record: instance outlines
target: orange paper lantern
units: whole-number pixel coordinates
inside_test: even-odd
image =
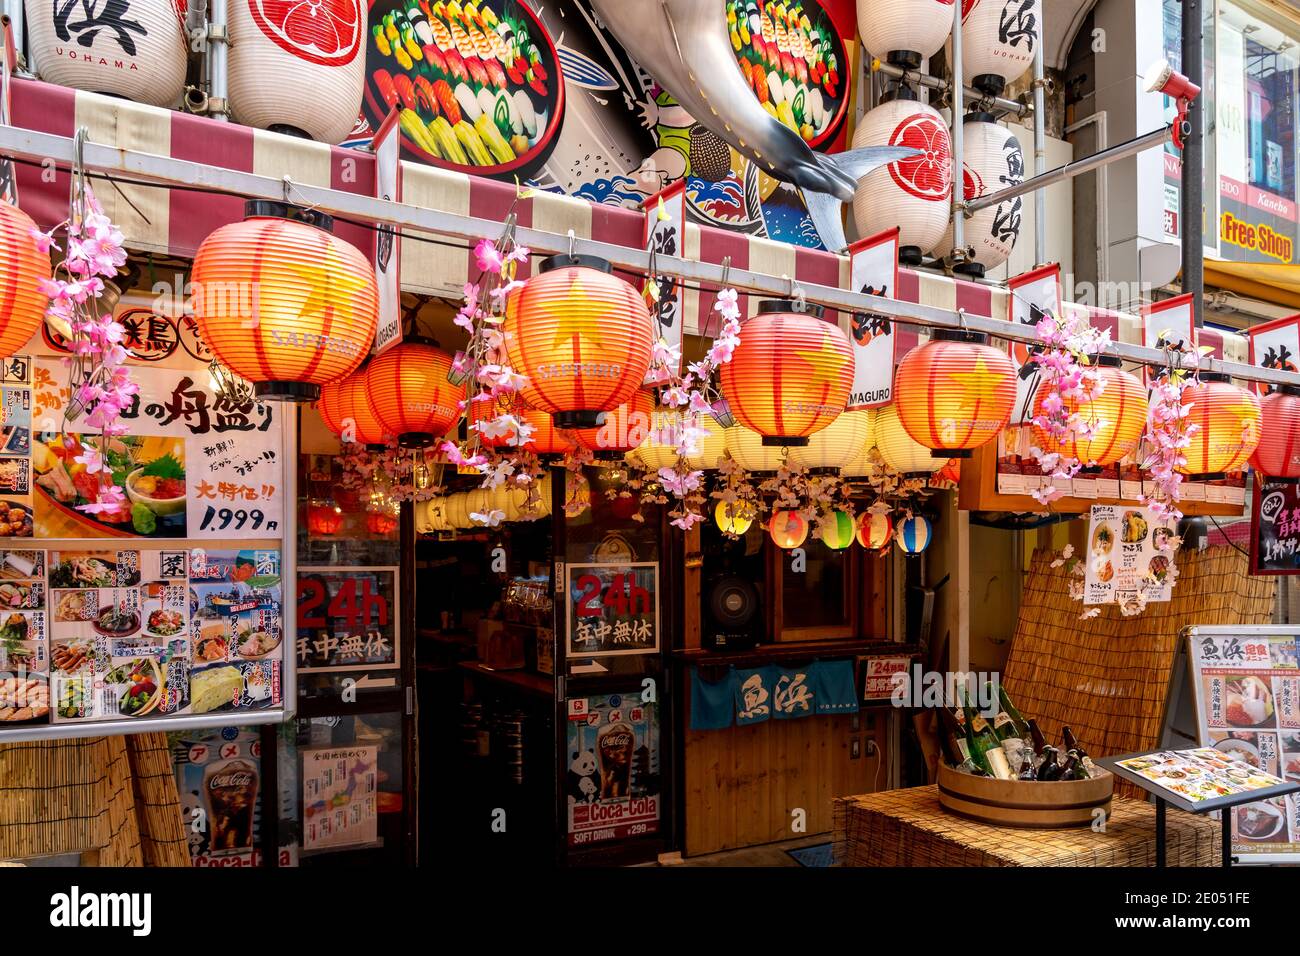
[[[38,248],[32,236],[36,228],[34,221],[19,207],[0,201],[0,261],[3,265],[4,282],[0,294],[0,357],[20,353],[40,327],[48,302],[47,296],[40,291],[38,281],[50,279],[52,274],[50,257]]]
[[[638,389],[628,400],[613,410],[600,413],[597,427],[576,429],[573,435],[580,446],[596,453],[597,458],[617,458],[640,445],[649,433],[655,411],[655,402],[652,393],[644,389]]]
[[[258,398],[315,402],[319,397],[321,385],[344,377],[357,368],[371,349],[378,320],[378,295],[373,269],[360,250],[331,234],[332,217],[281,203],[249,201],[244,221],[223,226],[206,237],[195,255],[192,273],[195,317],[203,340],[224,366],[253,383]]]
[[[365,363],[362,367],[343,379],[323,385],[317,408],[326,427],[343,440],[371,446],[385,444],[386,432],[378,417],[368,386]]]
[[[774,511],[768,525],[769,533],[773,541],[779,547],[786,550],[799,547],[805,542],[809,529],[808,522],[799,513],[792,511]]]
[[[730,362],[721,366],[720,383],[735,417],[742,424],[763,436],[764,445],[806,446],[808,436],[827,426],[843,412],[852,387],[854,364],[852,348],[846,335],[836,326],[822,320],[824,310],[816,304],[806,304],[806,311],[796,311],[796,302],[789,300],[766,300],[759,303],[757,315],[741,324],[740,341]]]
[[[1009,420],[1016,398],[1016,369],[1006,352],[987,345],[985,334],[958,330],[938,330],[931,341],[909,352],[898,366],[894,395],[899,419],[913,440],[930,449],[933,458],[970,457],[970,450],[992,441]]]
[[[1271,478],[1300,478],[1300,388],[1293,386],[1282,386],[1280,390],[1269,393],[1261,401],[1262,427],[1260,441],[1250,459],[1251,468]]]
[[[530,407],[555,415],[560,428],[595,428],[598,413],[615,409],[641,387],[650,365],[653,340],[652,322],[644,298],[627,282],[612,275],[609,262],[594,257],[565,255],[543,260],[537,273],[508,299],[504,328],[511,365],[530,380],[521,395]]]
[[[427,447],[444,434],[460,415],[459,403],[465,398],[465,385],[453,385],[447,379],[452,367],[452,357],[428,339],[411,338],[381,354],[368,365],[366,381],[380,421],[386,430],[397,436],[400,446],[411,448]]]
[[[564,431],[557,427],[552,415],[534,409],[517,406],[516,413],[524,421],[533,427],[528,442],[523,446],[523,450],[540,456],[560,456],[572,451],[575,447],[571,432]]]
[[[1227,375],[1219,373],[1202,373],[1199,382],[1186,389],[1182,397],[1182,404],[1191,406],[1185,422],[1199,426],[1183,453],[1187,463],[1178,469],[1181,473],[1204,480],[1242,469],[1260,442],[1262,419],[1260,400],[1255,393],[1232,384]]]
[[[309,533],[313,535],[328,536],[335,534],[341,529],[344,519],[342,512],[338,507],[325,504],[313,504],[308,509],[307,522]]]
[[[1033,437],[1037,447],[1047,452],[1057,452],[1078,460],[1086,466],[1103,466],[1114,464],[1137,447],[1145,428],[1148,406],[1146,389],[1136,377],[1120,368],[1120,360],[1113,356],[1098,356],[1099,377],[1106,382],[1103,391],[1092,400],[1064,399],[1063,404],[1069,413],[1077,412],[1084,421],[1099,424],[1091,439],[1080,439],[1072,432],[1059,444],[1043,429],[1034,426]],[[1041,414],[1042,402],[1052,389],[1045,381],[1035,396],[1035,415]]]

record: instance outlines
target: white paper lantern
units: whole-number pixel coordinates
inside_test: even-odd
[[[790,448],[789,463],[808,469],[827,469],[837,471],[848,465],[873,443],[873,417],[870,410],[862,409],[842,412],[830,425],[809,436],[808,446]]]
[[[917,475],[938,472],[948,460],[931,457],[931,450],[915,441],[905,430],[893,404],[878,409],[875,421],[875,432],[876,446],[886,466],[893,471],[905,475]]]
[[[725,431],[712,416],[703,414],[698,417],[698,426],[708,433],[698,443],[698,454],[686,456],[686,466],[694,470],[709,470],[716,469],[718,461],[724,454],[726,447]]]
[[[1021,183],[1024,178],[1024,156],[1019,141],[1009,129],[994,122],[991,113],[973,112],[966,115],[963,126],[963,159],[964,199],[971,200]],[[1023,197],[1015,197],[980,210],[964,221],[963,244],[974,249],[973,260],[956,266],[956,271],[980,277],[1004,263],[1009,257],[1018,238],[1023,210]],[[947,256],[953,249],[952,230],[950,225],[934,251],[937,256]]]
[[[787,462],[786,446],[763,445],[763,436],[747,427],[738,425],[726,430],[726,449],[737,463],[748,472],[755,473],[775,472]]]
[[[876,145],[906,146],[920,150],[919,155],[878,168],[859,180],[854,201],[854,215],[859,233],[865,237],[899,225],[900,260],[919,264],[923,252],[934,247],[942,236],[951,216],[952,165],[950,133],[940,113],[913,98],[916,94],[906,87],[900,87],[895,96],[864,115],[852,139],[853,149]]]
[[[950,35],[953,22],[953,0],[857,0],[857,14],[860,38],[864,47],[873,55],[909,69],[918,69],[924,60],[938,51]]]
[[[430,532],[438,532],[451,530],[447,520],[447,499],[443,497],[435,497],[425,502],[426,524]]]
[[[469,527],[471,522],[468,516],[468,497],[466,493],[460,492],[448,496],[446,500],[446,518],[448,526],[453,529],[464,529]]]
[[[39,66],[40,78],[50,83],[123,97],[139,102],[165,107],[177,104],[183,92],[187,66],[188,44],[183,29],[182,14],[171,0],[117,0],[116,4],[83,5],[75,0],[25,0],[25,14],[32,50]]]
[[[1041,0],[962,0],[962,47],[963,73],[966,83],[989,95],[1002,95],[1007,83],[1018,78],[1032,64],[1042,19]]]
[[[317,141],[333,144],[341,142],[352,130],[358,117],[364,88],[367,10],[360,0],[322,0],[299,4],[267,0],[230,0],[229,99],[234,120],[245,125],[305,135]]]

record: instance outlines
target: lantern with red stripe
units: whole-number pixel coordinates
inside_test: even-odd
[[[336,505],[324,502],[317,502],[309,505],[307,512],[307,526],[310,534],[316,536],[329,536],[338,532],[341,528],[344,521],[344,516],[340,508]]]
[[[766,300],[759,303],[757,315],[744,322],[731,361],[720,367],[720,383],[737,421],[763,436],[764,445],[807,445],[807,437],[830,424],[843,412],[852,387],[854,361],[849,338],[836,326],[822,320],[823,308],[814,304],[802,305],[790,300]]]
[[[504,328],[511,365],[530,380],[521,395],[530,407],[553,414],[560,428],[595,428],[598,413],[615,409],[641,387],[650,365],[653,340],[652,323],[644,298],[627,282],[612,275],[609,262],[593,257],[564,255],[544,260],[534,276],[508,299]]]
[[[192,273],[195,317],[203,341],[225,367],[253,383],[258,398],[315,402],[320,396],[320,386],[350,374],[370,351],[378,319],[378,293],[373,269],[359,249],[331,234],[332,217],[280,203],[253,201],[246,204],[246,219],[220,227],[203,241],[196,253]]]
[[[1008,82],[1018,78],[1032,64],[1042,22],[1041,0],[962,0],[962,59],[964,82],[989,96],[1001,96]]]
[[[1271,478],[1286,479],[1300,479],[1300,387],[1285,385],[1261,399],[1262,428],[1260,441],[1250,459],[1251,468]]]
[[[852,210],[860,235],[869,236],[898,225],[900,261],[919,265],[923,253],[938,244],[951,217],[952,165],[950,132],[940,113],[917,100],[915,91],[901,85],[891,96],[863,117],[852,139],[853,149],[883,145],[910,147],[919,151],[916,155],[873,170],[858,181]]]
[[[1182,404],[1191,406],[1185,421],[1198,426],[1183,452],[1186,462],[1178,471],[1195,479],[1209,480],[1243,468],[1260,441],[1262,418],[1260,399],[1255,393],[1232,384],[1227,375],[1220,373],[1202,373],[1199,382],[1186,389],[1182,397]]]
[[[1104,466],[1113,464],[1137,448],[1145,428],[1148,405],[1146,389],[1136,377],[1120,368],[1120,361],[1116,356],[1097,356],[1098,375],[1105,383],[1101,392],[1088,402],[1074,398],[1062,398],[1067,413],[1077,413],[1082,421],[1097,426],[1091,438],[1080,438],[1072,431],[1058,444],[1046,430],[1036,426],[1033,430],[1034,443],[1044,452],[1063,454],[1088,466]],[[1040,415],[1043,401],[1052,391],[1051,384],[1044,382],[1035,395],[1035,416]]]
[[[448,380],[453,358],[428,338],[412,337],[373,359],[366,372],[367,383],[380,421],[389,432],[396,435],[401,447],[420,448],[433,444],[460,416],[459,404],[465,397],[465,385],[452,385]]]
[[[963,330],[937,330],[931,341],[909,352],[897,367],[894,404],[903,426],[912,439],[931,450],[932,458],[970,457],[970,450],[992,441],[1009,420],[1016,398],[1016,369],[1006,352],[986,345],[986,335]]]
[[[655,404],[652,392],[639,388],[628,400],[613,410],[600,413],[597,427],[575,429],[574,437],[580,446],[593,452],[598,459],[614,459],[639,446],[648,437],[655,411]]]
[[[865,49],[877,57],[884,58],[890,63],[911,70],[919,70],[923,61],[941,49],[951,32],[953,21],[953,0],[857,0],[857,15],[860,38]]]
[[[0,295],[0,356],[9,356],[20,352],[39,329],[48,304],[48,297],[40,291],[39,282],[50,278],[52,273],[49,255],[40,251],[32,237],[37,226],[27,213],[7,202],[0,202],[0,261],[4,268],[4,280]]]
[[[797,512],[793,511],[780,510],[773,513],[768,524],[769,535],[775,544],[782,549],[791,549],[799,547],[804,543],[808,535],[809,527],[807,520]]]
[[[893,523],[890,515],[865,512],[857,518],[856,537],[859,544],[866,549],[880,550],[886,547],[892,539],[893,531]]]
[[[378,417],[369,389],[366,373],[366,362],[362,367],[344,379],[323,385],[317,409],[326,427],[342,440],[369,446],[383,446],[386,432]]]

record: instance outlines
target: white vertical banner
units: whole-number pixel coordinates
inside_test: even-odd
[[[850,316],[854,361],[854,379],[847,409],[858,409],[883,405],[891,401],[896,355],[895,321],[891,315],[856,311]],[[854,292],[897,299],[899,236],[898,226],[851,244],[848,249],[850,260],[850,285]]]
[[[1143,344],[1151,348],[1162,348],[1168,345],[1193,353],[1188,364],[1194,364],[1196,342],[1193,312],[1193,293],[1187,293],[1143,307],[1142,314]],[[1150,367],[1143,367],[1147,382],[1151,381]]]
[[[1264,323],[1246,330],[1249,346],[1249,361],[1252,366],[1293,372],[1300,371],[1300,314]],[[1255,387],[1261,395],[1268,392],[1269,386],[1263,383],[1256,383]]]
[[[643,241],[648,247],[653,237],[653,248],[658,256],[684,257],[686,212],[685,187],[686,181],[683,177],[659,192],[647,198],[642,204],[645,214]],[[660,339],[681,352],[683,348],[683,289],[681,281],[669,276],[657,277],[659,297],[654,307]],[[700,331],[704,331],[708,317],[703,315],[700,320]],[[647,375],[645,384],[652,384],[656,381],[652,372]]]
[[[382,225],[375,231],[374,264],[378,289],[379,318],[374,341],[374,353],[378,354],[402,341],[401,314],[400,261],[401,245],[400,232],[394,227]],[[402,198],[402,178],[400,158],[399,114],[395,109],[387,117],[372,140],[372,148],[376,158],[375,197],[381,200],[400,202]]]
[[[1012,324],[1034,328],[1046,313],[1059,317],[1062,313],[1059,264],[1052,263],[1008,279],[1008,319]],[[1011,424],[1025,424],[1034,418],[1033,401],[1042,376],[1032,357],[1037,347],[1022,342],[1010,342],[1009,352],[1018,370],[1016,404],[1011,417]]]

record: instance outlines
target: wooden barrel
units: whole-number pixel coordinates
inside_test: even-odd
[[[1059,828],[1091,826],[1099,809],[1109,818],[1114,779],[1110,772],[1098,768],[1099,776],[1079,781],[1029,782],[975,776],[957,771],[941,763],[939,767],[938,788],[940,803],[948,812],[995,825],[1024,828]]]

